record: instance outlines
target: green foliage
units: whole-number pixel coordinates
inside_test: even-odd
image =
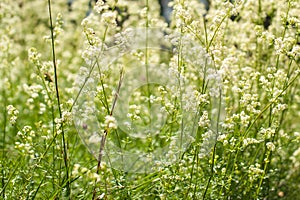
[[[158,2],[121,0],[117,1],[98,2],[88,16],[87,0],[74,1],[70,10],[66,0],[48,1],[35,0],[29,1],[18,0],[14,1],[2,0],[0,6],[0,154],[0,199],[115,199],[297,199],[300,185],[300,147],[300,103],[300,38],[300,5],[296,0],[264,1],[212,1],[208,12],[197,0],[174,0],[173,5],[172,22],[168,25],[160,15]],[[128,152],[133,155],[124,160],[99,159],[99,151],[101,147],[114,153]],[[145,166],[134,165],[134,159],[140,155],[151,155],[143,158]],[[144,37],[132,35],[134,30],[146,30]],[[139,48],[130,47],[130,40],[139,41]],[[164,75],[155,74],[155,83],[151,78],[152,68]],[[166,147],[165,151],[159,152],[162,157],[150,156]],[[79,119],[90,123],[77,125]],[[49,16],[49,5],[51,5],[52,25]],[[136,173],[138,166],[146,170]],[[139,85],[139,81],[147,81],[145,85]],[[141,66],[141,71],[135,72],[137,66]],[[84,109],[77,108],[80,101]],[[128,110],[122,107],[128,102]],[[147,32],[151,28],[159,31]],[[150,49],[151,45],[161,47]]]

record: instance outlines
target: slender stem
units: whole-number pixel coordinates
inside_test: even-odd
[[[104,130],[104,134],[102,135],[100,147],[98,155],[98,160],[96,173],[99,174],[101,167],[101,165],[103,154],[104,149],[107,136],[109,132],[109,128],[108,127]],[[110,113],[110,116],[112,116],[117,100],[119,96],[120,89],[122,84],[124,72],[123,69],[121,69],[120,74],[119,81],[116,93],[115,94],[112,106]],[[93,195],[92,199],[94,200],[96,197],[96,184],[97,180],[95,180],[95,186],[93,191]]]
[[[204,32],[205,34],[205,46],[207,47],[206,49],[207,51],[209,46],[208,41],[208,37],[207,28],[206,19],[203,15]],[[208,51],[207,52],[208,54]]]
[[[6,133],[7,117],[7,109],[6,111],[7,103],[7,99],[5,90],[4,88],[2,92],[3,94],[4,99],[3,118],[4,119],[3,126],[3,132],[2,149],[2,157],[3,161],[6,160],[6,154],[5,150],[6,142]],[[2,163],[2,167],[1,171],[2,177],[1,179],[3,191],[2,196],[4,200],[5,198],[5,187],[4,189],[5,181],[5,176],[4,163]]]
[[[179,98],[181,108],[183,108],[184,105],[183,100],[183,92],[184,92],[182,88],[184,83],[183,82],[181,78],[181,69],[183,65],[182,52],[183,45],[182,42],[182,35],[183,31],[181,27],[180,32],[181,30],[180,38],[178,46],[178,52],[177,59],[178,67],[177,65],[178,77],[178,81],[180,93],[180,100]],[[179,153],[180,151],[179,155],[181,158],[182,151],[183,139],[184,125],[184,120],[183,111],[181,110],[181,119],[180,125],[181,123],[180,132],[180,136]]]
[[[110,110],[109,105],[107,98],[107,96],[104,85],[104,82],[102,78],[102,73],[98,62],[97,60],[97,65],[100,77],[100,84],[103,92],[104,100],[104,101],[100,99],[100,100],[105,108],[106,108],[107,114],[110,114]]]
[[[59,115],[60,119],[62,119],[62,112],[60,104],[60,97],[58,87],[57,65],[56,60],[55,47],[54,30],[52,16],[51,4],[51,0],[48,0],[49,17],[50,21],[51,38],[52,52],[52,57],[54,72],[54,78],[56,95],[58,107]],[[67,146],[65,137],[64,128],[63,122],[61,122],[61,126],[60,127],[62,134],[63,155],[64,162],[66,175],[66,181],[67,179],[66,186],[66,190],[68,198],[70,199],[71,192],[69,176],[68,156],[67,151]]]
[[[149,128],[151,131],[151,106],[150,97],[151,91],[150,93],[149,76],[149,71],[148,54],[148,46],[149,40],[148,42],[149,34],[148,32],[149,28],[149,15],[148,17],[149,9],[149,2],[150,1],[146,0],[146,26],[145,24],[146,33],[145,46],[146,44],[145,53],[145,58],[146,76],[147,91],[148,103],[148,107],[150,115],[149,119],[150,123],[150,128]]]
[[[104,135],[102,135],[100,147],[98,157],[98,161],[96,173],[99,174],[99,172],[101,168],[101,163],[103,155],[103,152],[105,145],[106,138],[108,133],[108,129],[107,128],[104,132]],[[96,199],[96,195],[97,191],[96,190],[96,186],[97,180],[95,180],[95,187],[94,185],[92,200]]]
[[[211,168],[210,170],[211,174],[207,183],[207,185],[203,196],[203,200],[205,199],[210,183],[214,176],[214,171],[215,161],[216,151],[218,135],[219,129],[219,124],[218,126],[220,119],[221,109],[222,97],[221,88],[219,89],[220,93],[219,96],[220,94],[218,105],[218,113],[216,125],[216,130],[215,141],[213,149],[212,161]]]

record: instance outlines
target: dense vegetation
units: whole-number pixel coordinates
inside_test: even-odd
[[[170,5],[173,10],[168,21],[160,15],[160,5],[157,1],[111,0],[89,4],[86,0],[69,1],[65,0],[48,1],[44,0],[1,0],[0,5],[0,151],[0,189],[1,199],[299,199],[300,183],[300,76],[300,5],[298,0],[285,0],[273,1],[261,0],[211,1],[209,9],[197,0],[174,0]]]

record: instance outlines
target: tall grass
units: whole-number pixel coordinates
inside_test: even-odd
[[[90,11],[86,0],[77,0],[68,5],[66,0],[50,1],[11,1],[5,0],[0,3],[0,103],[1,109],[0,122],[1,128],[0,193],[2,199],[298,199],[300,154],[299,82],[300,46],[299,16],[300,8],[297,1],[212,1],[208,12],[198,0],[174,0],[171,5],[173,9],[170,25],[160,16],[159,3],[155,1],[98,1]]]

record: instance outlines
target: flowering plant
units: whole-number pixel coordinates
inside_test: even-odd
[[[300,21],[299,16],[300,6],[296,0],[265,1],[261,0],[211,1],[209,5],[197,0],[174,0],[168,4],[167,13],[161,13],[163,2],[121,0],[91,1],[89,6],[85,0],[10,1],[5,0],[0,5],[0,107],[2,111],[0,115],[1,138],[0,143],[1,156],[0,165],[0,194],[3,199],[66,199],[225,199],[296,199],[300,188],[299,170],[300,160],[299,137],[300,83]]]

